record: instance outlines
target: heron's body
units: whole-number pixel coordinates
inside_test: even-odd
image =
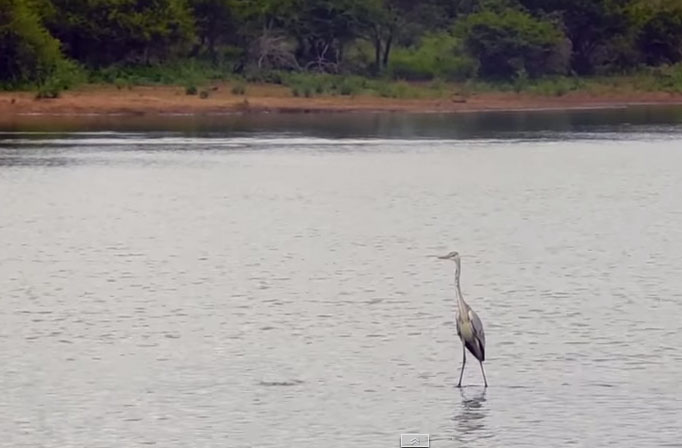
[[[472,355],[481,362],[485,361],[485,343],[481,341],[480,337],[474,326],[471,316],[464,319],[461,319],[458,315],[457,320],[457,324],[458,334],[465,348],[467,348]],[[473,314],[473,311],[469,312]]]
[[[453,259],[456,265],[455,276],[455,290],[457,302],[457,306],[456,323],[457,331],[463,346],[463,359],[458,386],[460,388],[466,361],[466,349],[479,361],[485,385],[487,388],[487,381],[483,367],[483,362],[485,359],[485,334],[482,323],[479,317],[463,299],[460,286],[460,280],[461,264],[458,252],[453,252],[440,259]]]
[[[474,341],[474,331],[472,321],[468,318],[463,318],[458,312],[457,319],[457,324],[458,334],[463,341]]]

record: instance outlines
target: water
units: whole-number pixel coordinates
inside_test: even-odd
[[[81,119],[81,132],[71,120],[33,118],[7,126],[0,136],[0,375],[0,447],[220,446],[271,447],[310,443],[328,448],[355,446],[398,446],[400,432],[430,432],[432,447],[567,446],[680,446],[682,313],[682,119],[677,111],[628,110],[564,114],[452,116],[373,115],[173,118],[161,123],[109,118]],[[488,343],[486,368],[490,387],[484,391],[476,362],[470,355],[463,390],[456,389],[462,350],[454,328],[453,265],[426,257],[456,249],[463,253],[463,294],[485,323]]]

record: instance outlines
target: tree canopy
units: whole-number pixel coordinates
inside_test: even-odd
[[[673,0],[251,0],[0,0],[0,83],[7,85],[41,80],[65,57],[87,69],[162,64],[189,58],[202,60],[233,71],[295,70],[372,75],[387,74],[408,79],[423,79],[432,77],[513,79],[519,76],[538,77],[555,74],[589,75],[628,71],[647,65],[675,64],[682,61],[682,1]]]
[[[0,82],[4,82],[11,86],[26,81],[40,82],[50,75],[63,59],[58,41],[52,37],[44,26],[37,6],[29,3],[25,0],[0,0]]]

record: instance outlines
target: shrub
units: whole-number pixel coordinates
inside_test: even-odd
[[[466,79],[475,73],[475,63],[472,59],[462,52],[459,40],[447,33],[431,34],[423,38],[418,46],[407,48],[395,48],[389,66],[389,74],[393,79],[415,80],[429,80],[437,78],[453,81]]]
[[[578,90],[583,86],[581,81],[577,78],[561,77],[557,77],[555,78],[548,78],[529,82],[525,89],[532,93],[547,96],[562,96],[572,91]]]
[[[353,92],[353,87],[349,84],[342,84],[341,88],[340,86],[339,92],[340,94],[345,96],[352,95],[354,91]]]
[[[301,94],[307,89],[312,93],[321,94],[325,92],[330,92],[336,89],[336,82],[333,75],[298,72],[289,74],[283,78],[283,83],[289,86],[297,86]]]
[[[637,80],[637,84],[640,89],[645,82],[649,88],[646,90],[662,90],[672,92],[682,92],[682,63],[671,66],[663,66],[651,69],[650,70],[650,76],[640,76]],[[649,81],[647,82],[641,80],[643,78]]]
[[[352,95],[360,92],[368,88],[369,82],[368,80],[358,76],[337,75],[318,73],[308,73],[300,72],[298,73],[291,73],[284,78],[284,84],[293,88],[297,89],[302,96],[306,96],[304,92],[309,91],[308,97],[316,94],[329,94]]]
[[[415,97],[419,96],[418,91],[410,87],[409,83],[403,82],[399,82],[395,83],[382,83],[378,85],[376,90],[378,94],[382,97],[389,98],[401,98],[399,99]]]
[[[237,95],[244,95],[246,92],[246,86],[242,83],[237,83],[232,87],[231,92],[232,94]]]
[[[405,81],[396,83],[392,87],[392,96],[395,98],[408,98],[418,96],[417,93],[410,88],[409,83],[408,85]]]
[[[257,83],[283,84],[284,76],[282,72],[274,70],[263,70],[252,68],[247,70],[244,76],[246,82]]]
[[[376,92],[382,97],[389,98],[393,97],[393,90],[390,85],[389,83],[382,83],[377,86]]]
[[[359,77],[353,76],[349,76],[342,79],[338,86],[338,94],[347,96],[350,95],[354,95],[361,92],[366,86],[366,81]]]
[[[185,87],[185,94],[188,95],[197,95],[198,91],[198,90],[196,86],[197,85],[191,84]]]
[[[56,86],[52,84],[44,84],[39,87],[35,97],[37,99],[54,99],[59,98],[61,94],[61,90]]]
[[[67,90],[75,85],[85,81],[85,74],[76,64],[70,61],[60,60],[47,78],[38,83],[38,91],[36,95],[37,99],[52,98],[58,98],[63,90]]]

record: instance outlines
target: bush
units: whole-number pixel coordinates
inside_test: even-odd
[[[281,81],[286,85],[296,87],[299,91],[299,93],[303,94],[305,90],[309,90],[311,95],[314,93],[321,94],[334,91],[336,88],[337,81],[333,75],[298,72],[286,75]]]
[[[55,85],[50,83],[47,83],[40,86],[39,87],[35,97],[37,99],[54,99],[59,98],[61,94],[61,90]]]
[[[283,73],[279,71],[273,70],[261,70],[252,68],[247,70],[244,77],[247,82],[254,83],[282,84],[285,77]]]
[[[410,85],[405,82],[398,82],[393,85],[393,93],[392,97],[401,99],[405,98],[409,98],[418,96],[417,93],[410,88]]]
[[[393,97],[393,89],[392,89],[390,84],[388,83],[381,83],[383,84],[379,84],[376,90],[380,97],[390,98]]]
[[[437,78],[453,81],[463,80],[473,75],[476,69],[474,61],[462,52],[459,40],[447,33],[439,33],[424,37],[418,46],[410,48],[396,48],[393,52],[389,67],[389,74],[393,79],[415,80],[430,80]]]
[[[479,62],[478,74],[485,78],[512,78],[519,73],[525,73],[530,77],[536,77],[547,74],[562,74],[568,65],[568,60],[557,60],[557,56],[563,54],[562,45],[566,38],[556,25],[550,22],[538,19],[522,11],[508,9],[500,12],[484,11],[469,15],[456,25],[456,33],[462,37],[465,47],[471,56]]]
[[[411,85],[404,81],[394,82],[388,79],[369,79],[356,76],[321,74],[296,73],[287,76],[284,83],[290,87],[292,96],[297,97],[311,97],[316,94],[339,95],[376,94],[384,97],[403,98],[432,97],[442,95],[447,88],[443,81],[434,82],[430,85]]]
[[[352,95],[360,93],[369,88],[370,81],[364,78],[357,76],[336,75],[319,73],[312,73],[298,72],[289,74],[284,78],[283,83],[293,89],[297,90],[300,95],[305,96],[306,91],[309,91],[309,96],[325,94],[336,95]]]
[[[115,87],[119,90],[121,90],[127,86],[128,84],[127,80],[122,78],[116,78],[114,81],[114,83]]]
[[[671,66],[663,66],[652,69],[650,69],[650,75],[646,77],[639,77],[638,87],[642,87],[642,83],[641,78],[648,79],[648,90],[661,90],[678,93],[682,92],[682,63]]]
[[[367,81],[359,77],[353,76],[349,76],[347,77],[343,77],[338,85],[338,93],[345,96],[358,94],[367,87]]]
[[[529,91],[530,93],[537,94],[544,96],[562,96],[572,91],[575,91],[583,87],[583,83],[578,78],[560,77],[555,78],[547,78],[531,82],[527,85],[525,90]]]
[[[84,71],[74,63],[70,61],[62,60],[55,67],[49,76],[38,84],[38,91],[36,95],[37,99],[52,98],[58,98],[63,90],[67,90],[76,85],[84,82],[86,77]]]
[[[89,75],[89,81],[96,83],[112,83],[117,84],[117,79],[125,80],[130,85],[180,85],[185,87],[202,85],[214,80],[224,80],[230,76],[230,71],[223,66],[192,59],[170,61],[162,64],[111,66],[105,68],[90,70]]]
[[[191,84],[185,87],[185,94],[188,95],[197,95],[198,91],[198,89],[195,84]]]
[[[340,87],[339,92],[340,94],[346,96],[352,95],[354,92],[352,85],[348,84],[344,84]]]
[[[232,87],[231,92],[234,95],[244,95],[246,92],[246,86],[242,83],[237,83]]]
[[[422,93],[421,91],[412,87],[405,81],[392,83],[386,82],[377,84],[375,91],[382,97],[400,99],[420,97]]]

